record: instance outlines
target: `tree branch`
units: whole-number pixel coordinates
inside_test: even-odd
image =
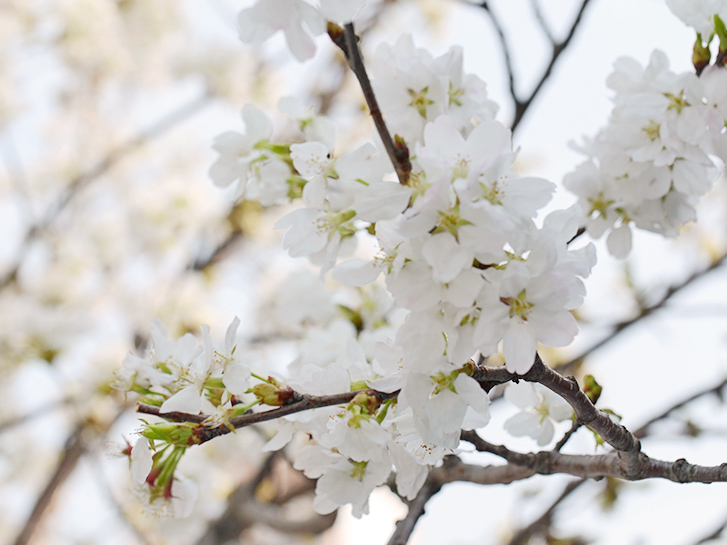
[[[715,394],[722,397],[721,391],[727,384],[727,378],[718,384],[698,392],[697,392],[685,399],[676,403],[665,410],[661,413],[651,418],[639,428],[632,433],[638,438],[642,438],[646,436],[648,427],[660,420],[667,418],[675,411],[685,406],[695,400],[706,395]]]
[[[424,513],[426,505],[431,498],[441,489],[442,485],[431,472],[427,479],[417,495],[411,502],[408,502],[408,512],[405,518],[396,523],[396,528],[387,545],[406,545],[418,521]]]
[[[583,14],[590,0],[582,0],[579,10],[566,36],[562,41],[555,43],[545,24],[540,23],[549,39],[553,45],[551,58],[548,64],[535,87],[526,99],[520,99],[515,88],[514,73],[509,49],[502,25],[490,9],[487,0],[479,4],[488,14],[498,35],[502,47],[509,79],[510,92],[515,106],[515,112],[513,120],[509,126],[514,134],[524,115],[538,95],[544,84],[549,78],[557,60],[570,43],[582,19]],[[540,12],[536,11],[536,18]]]
[[[570,481],[561,494],[548,508],[541,516],[526,526],[517,531],[507,545],[526,545],[535,532],[542,533],[547,529],[551,522],[556,509],[567,497],[588,480],[581,478],[580,480]]]
[[[517,112],[519,102],[518,95],[516,88],[514,68],[510,52],[510,48],[501,23],[499,19],[490,8],[488,2],[484,1],[479,6],[486,11],[489,17],[498,37],[500,44],[503,53],[508,80],[510,94]],[[514,135],[516,127],[514,120],[511,124],[511,129]]]
[[[229,419],[230,427],[223,425],[202,426],[195,434],[201,444],[217,437],[229,433],[234,429],[242,428],[254,424],[272,420],[295,413],[313,409],[344,404],[349,402],[361,392],[376,397],[380,402],[395,398],[400,392],[384,393],[371,389],[331,395],[316,396],[312,395],[295,393],[292,402],[279,408],[256,413],[249,413]],[[138,403],[136,412],[155,415],[170,421],[179,422],[189,422],[202,424],[209,419],[213,421],[211,415],[197,415],[179,412],[162,413],[159,407]]]
[[[562,454],[556,451],[541,451],[537,453],[521,453],[513,451],[504,446],[491,444],[472,431],[462,432],[461,439],[473,444],[478,451],[491,453],[501,457],[511,464],[527,468],[539,474],[547,475],[563,473],[583,478],[593,478],[614,477],[634,481],[652,478],[661,478],[681,483],[697,482],[702,483],[727,482],[727,463],[719,466],[702,466],[691,464],[683,459],[670,462],[653,459],[642,453],[640,456],[642,460],[641,470],[637,473],[632,472],[629,467],[624,467],[619,451],[597,455],[572,455]]]
[[[480,365],[473,377],[477,380],[501,380],[507,383],[507,376],[512,381],[516,382],[520,379],[530,382],[538,382],[563,398],[572,406],[579,422],[583,425],[588,426],[595,431],[608,443],[617,450],[625,474],[631,476],[639,475],[643,470],[645,455],[641,453],[639,440],[623,426],[613,421],[608,414],[597,409],[586,395],[581,391],[574,377],[564,377],[544,364],[537,353],[535,362],[530,370],[523,376],[509,374],[504,368],[488,368]]]
[[[556,40],[543,14],[538,0],[530,0],[531,8],[536,19],[543,32],[553,47],[556,43]]]
[[[342,50],[348,65],[359,81],[366,102],[378,133],[395,170],[400,183],[407,186],[412,167],[409,158],[409,151],[404,140],[397,138],[396,143],[388,130],[364,65],[358,43],[358,38],[355,33],[353,24],[349,23],[342,29],[334,25],[329,25],[329,35],[334,43]]]

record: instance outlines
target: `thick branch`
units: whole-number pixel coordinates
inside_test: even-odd
[[[378,133],[381,138],[387,153],[394,167],[400,183],[404,185],[408,184],[409,176],[412,168],[409,157],[409,151],[403,140],[395,142],[386,125],[363,62],[353,24],[348,23],[342,33],[340,27],[329,27],[329,35],[335,44],[341,49],[345,56],[348,65],[359,81],[362,91]]]
[[[468,482],[481,485],[508,484],[529,478],[535,474],[534,470],[512,464],[482,466],[463,463],[459,463],[450,467],[443,466],[432,470],[432,474],[443,484],[454,482]]]
[[[480,365],[474,376],[476,380],[480,381],[484,380],[488,386],[497,381],[517,381],[521,379],[531,382],[538,382],[565,399],[574,409],[578,421],[594,430],[608,443],[614,448],[619,451],[618,455],[621,461],[625,474],[632,476],[640,475],[646,458],[640,451],[640,443],[636,437],[624,427],[612,420],[608,414],[597,409],[586,395],[581,391],[574,377],[564,377],[544,364],[536,353],[536,360],[532,368],[523,376],[512,375],[503,368],[488,368]]]
[[[614,452],[597,455],[572,455],[562,454],[556,451],[543,451],[536,453],[521,453],[513,451],[501,445],[494,445],[482,439],[474,432],[462,432],[462,439],[473,444],[478,451],[491,453],[501,457],[511,464],[530,469],[536,473],[545,475],[564,473],[583,478],[593,478],[614,477],[633,481],[651,478],[662,478],[680,483],[697,482],[704,483],[727,482],[727,464],[709,467],[690,464],[685,460],[681,459],[671,462],[652,459],[642,453],[640,456],[643,462],[639,473],[632,473],[628,467],[624,467],[619,453]]]

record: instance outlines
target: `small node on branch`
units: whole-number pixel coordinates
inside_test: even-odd
[[[329,21],[327,23],[327,32],[334,44],[340,48],[346,57],[348,57],[348,51],[346,45],[346,41],[345,37],[344,28],[337,24]]]
[[[593,376],[589,374],[584,377],[584,383],[583,390],[586,395],[593,404],[595,405],[600,397],[602,390],[602,386],[599,384],[597,382]]]
[[[395,144],[395,154],[398,165],[397,171],[400,173],[400,183],[403,185],[408,185],[409,180],[412,168],[409,149],[403,137],[397,134],[394,136]]]

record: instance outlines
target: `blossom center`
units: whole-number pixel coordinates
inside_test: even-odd
[[[511,318],[516,316],[521,318],[523,321],[527,321],[527,318],[531,311],[533,304],[527,301],[526,296],[526,291],[524,288],[518,295],[517,297],[503,297],[499,300],[510,307],[510,311],[509,315]]]
[[[642,128],[642,130],[650,141],[655,141],[659,137],[660,131],[660,125],[654,121],[650,121],[646,126]]]
[[[354,479],[356,479],[362,482],[365,475],[368,461],[364,461],[358,462],[352,461],[353,468],[350,475]]]
[[[406,89],[412,100],[408,105],[415,107],[421,116],[426,119],[427,118],[426,107],[434,103],[434,101],[428,98],[428,90],[429,92],[428,86],[417,92],[412,89]]]

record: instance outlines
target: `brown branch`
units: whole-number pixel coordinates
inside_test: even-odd
[[[322,516],[314,515],[303,520],[291,519],[281,507],[303,492],[313,492],[313,481],[304,478],[303,485],[283,496],[277,496],[268,502],[259,501],[256,496],[258,488],[265,479],[269,478],[273,470],[274,462],[284,455],[279,451],[269,454],[253,479],[237,487],[227,499],[227,507],[220,517],[210,523],[205,532],[196,543],[196,545],[215,545],[238,540],[241,533],[256,524],[262,524],[280,532],[292,534],[308,534],[317,535],[329,529],[336,520],[336,513]]]
[[[256,486],[251,482],[236,488],[227,500],[227,507],[225,511],[215,522],[211,524],[202,536],[196,541],[196,545],[216,545],[239,540],[240,533],[257,524],[261,524],[280,532],[290,534],[299,534],[319,535],[332,527],[336,519],[336,512],[326,515],[315,514],[302,520],[292,520],[277,503],[261,503],[255,497]]]
[[[648,427],[658,421],[669,417],[673,412],[706,395],[715,394],[721,397],[721,391],[727,384],[727,377],[718,384],[700,391],[674,404],[659,414],[653,417],[636,430],[633,433],[635,437],[642,438],[646,436]]]
[[[349,67],[359,81],[362,91],[378,133],[395,170],[400,183],[407,186],[412,167],[409,158],[409,151],[402,139],[397,138],[395,142],[387,127],[364,65],[353,24],[349,23],[342,29],[334,25],[329,25],[329,35],[333,41],[343,52]]]
[[[499,466],[478,466],[464,463],[456,456],[445,457],[445,463],[441,466],[431,470],[422,488],[414,499],[409,503],[409,509],[405,518],[397,522],[395,531],[387,545],[406,545],[418,521],[424,513],[426,504],[446,484],[454,482],[468,482],[481,485],[502,484],[507,484],[530,477],[536,473],[532,470],[511,464]]]
[[[20,251],[13,264],[0,279],[0,290],[10,284],[16,277],[22,263],[30,248],[31,243],[42,235],[56,220],[60,214],[79,192],[84,187],[107,172],[123,158],[149,141],[190,117],[208,104],[211,98],[209,94],[205,93],[167,115],[132,139],[112,150],[92,168],[76,176],[69,182],[59,200],[45,213],[43,217],[26,232],[20,247]]]
[[[466,482],[483,485],[502,484],[508,484],[529,478],[535,474],[534,470],[512,464],[482,466],[463,463],[459,463],[450,467],[440,467],[431,471],[442,484],[454,482]]]
[[[510,94],[517,111],[517,107],[519,103],[518,95],[516,88],[514,68],[510,52],[510,47],[499,19],[489,7],[489,2],[485,1],[479,5],[487,13],[496,32],[498,37],[504,58],[508,81]],[[516,126],[513,121],[510,126],[513,133],[515,132]]]
[[[560,56],[570,43],[582,19],[583,14],[590,0],[582,0],[579,10],[565,38],[561,42],[553,43],[552,38],[546,30],[546,34],[553,44],[551,58],[548,64],[535,87],[526,99],[520,99],[515,88],[514,71],[510,55],[510,50],[501,24],[490,8],[487,1],[483,1],[480,5],[488,14],[498,35],[505,58],[505,62],[509,80],[510,91],[515,107],[515,114],[510,126],[514,134],[523,117],[538,95],[544,84],[548,80],[557,61]]]
[[[517,381],[521,379],[530,382],[538,382],[563,398],[572,406],[579,422],[583,425],[588,426],[595,431],[608,443],[618,451],[618,456],[621,461],[622,468],[626,475],[635,476],[642,472],[645,461],[645,455],[640,452],[640,442],[634,435],[621,425],[613,421],[608,414],[596,408],[584,392],[580,390],[577,381],[572,377],[564,377],[544,364],[537,353],[535,361],[532,367],[525,375],[519,376],[510,374],[503,368],[491,368],[480,366],[472,378],[488,381],[488,385],[495,381]]]
[[[554,450],[560,452],[565,445],[570,439],[573,435],[583,424],[576,418],[572,423],[571,427],[564,435],[559,442],[555,445]]]
[[[474,432],[462,432],[462,439],[473,444],[478,451],[491,453],[501,457],[509,463],[532,470],[536,473],[546,475],[564,473],[583,478],[594,478],[613,477],[634,481],[655,478],[663,478],[674,482],[685,483],[697,482],[702,483],[727,482],[727,463],[717,466],[703,466],[691,464],[682,459],[671,462],[653,459],[642,453],[640,471],[635,473],[623,465],[619,451],[597,455],[568,455],[553,451],[541,451],[537,453],[521,453],[513,451],[504,446],[492,444],[482,439]]]
[[[210,254],[204,257],[200,256],[196,257],[193,262],[188,263],[188,270],[197,271],[201,271],[218,262],[223,254],[239,240],[243,237],[243,232],[236,230],[229,234],[226,238],[217,245]]]
[[[389,545],[406,545],[418,521],[425,512],[426,503],[441,489],[442,485],[431,472],[424,484],[414,499],[408,503],[408,512],[404,519],[397,521],[395,530],[387,544]]]
[[[562,502],[583,484],[588,481],[585,479],[570,481],[561,494],[548,508],[541,516],[526,526],[517,531],[507,544],[509,545],[526,545],[531,537],[536,533],[543,533],[550,525],[555,511]]]
[[[256,413],[249,413],[230,419],[229,423],[232,428],[222,425],[208,427],[204,426],[197,430],[196,436],[201,444],[202,443],[231,432],[231,428],[238,429],[303,411],[349,403],[357,394],[364,393],[377,397],[379,401],[383,401],[395,398],[400,392],[384,393],[371,389],[348,392],[340,394],[319,396],[295,393],[293,401],[279,408]],[[179,422],[189,422],[201,424],[211,416],[209,415],[197,415],[179,412],[162,413],[159,407],[139,403],[136,408],[139,413],[155,415],[170,421]]]

